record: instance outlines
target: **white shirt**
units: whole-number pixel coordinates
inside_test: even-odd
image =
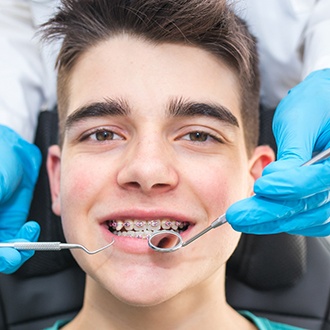
[[[261,103],[267,107],[274,109],[280,100],[287,94],[288,90],[295,86],[310,73],[316,70],[330,67],[330,0],[239,0],[237,6],[238,14],[247,21],[251,31],[258,39],[258,47],[260,59],[261,83]]]
[[[46,21],[55,11],[58,0],[49,1],[35,0],[0,0],[0,120],[0,124],[9,126],[31,143],[34,139],[35,131],[39,112],[45,109],[52,109],[56,104],[56,73],[54,69],[57,50],[52,46],[42,47],[35,34],[39,24]]]
[[[279,101],[286,95],[288,90],[297,84],[309,73],[318,69],[330,67],[330,0],[239,0],[236,6],[238,14],[247,21],[252,31],[259,41],[260,62],[262,87],[261,92],[261,100],[264,106],[275,108]],[[59,0],[0,0],[0,123],[11,127],[29,141],[33,141],[37,120],[38,113],[44,109],[52,109],[56,103],[56,73],[54,69],[54,64],[57,51],[55,46],[43,48],[34,37],[38,24],[46,21],[55,11]]]

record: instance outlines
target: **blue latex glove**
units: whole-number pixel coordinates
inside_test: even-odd
[[[270,234],[284,232],[309,236],[326,236],[330,234],[330,159],[304,168],[299,166],[311,158],[313,152],[325,150],[330,147],[330,68],[313,72],[305,80],[289,91],[288,95],[282,100],[276,110],[273,125],[274,134],[278,148],[277,161],[267,166],[264,171],[262,177],[255,182],[254,191],[256,195],[233,204],[227,211],[226,215],[229,222],[235,230],[247,233],[260,234]]]
[[[38,176],[41,159],[41,155],[38,148],[22,139],[12,130],[7,127],[0,125],[0,242],[16,240],[36,241],[38,239],[40,230],[39,225],[35,222],[29,222],[25,223],[29,210],[35,184]],[[9,248],[0,248],[0,272],[7,273],[11,273],[15,271],[28,259],[34,254],[34,251],[19,251]]]

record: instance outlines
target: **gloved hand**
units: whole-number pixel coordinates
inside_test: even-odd
[[[40,229],[38,224],[34,222],[29,222],[25,223],[29,210],[35,184],[38,176],[41,159],[41,155],[39,149],[34,145],[27,142],[20,137],[12,130],[7,127],[0,125],[0,224],[0,242],[15,240],[21,240],[36,241],[39,236]],[[0,272],[9,274],[15,271],[29,258],[34,254],[34,251],[19,251],[9,248],[0,248]]]
[[[226,215],[229,222],[235,230],[247,233],[260,234],[270,234],[284,232],[309,236],[326,236],[330,234],[330,159],[310,166],[299,167],[305,162],[311,158],[313,152],[325,150],[330,147],[330,68],[313,72],[305,80],[289,91],[288,95],[282,100],[276,110],[273,123],[273,130],[278,148],[277,161],[267,166],[264,171],[262,177],[257,180],[254,187],[255,196],[235,203],[228,209]]]

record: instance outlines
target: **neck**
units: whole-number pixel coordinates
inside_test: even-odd
[[[254,326],[230,307],[226,302],[225,295],[223,273],[215,275],[208,280],[208,285],[203,284],[202,289],[200,286],[191,288],[188,293],[180,293],[169,299],[151,306],[135,306],[119,300],[102,287],[91,278],[87,276],[84,304],[82,309],[75,319],[66,326],[65,330],[105,329],[118,330],[154,330],[156,325],[158,330],[173,329],[187,329],[192,330],[204,328],[211,330],[226,329],[255,329]]]

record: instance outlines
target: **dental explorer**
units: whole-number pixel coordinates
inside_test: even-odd
[[[84,246],[79,244],[72,244],[57,242],[26,242],[22,241],[18,242],[14,242],[0,243],[0,248],[13,248],[17,250],[24,250],[47,251],[59,251],[63,249],[81,249],[88,254],[92,255],[100,252],[111,246],[114,242],[114,240],[112,240],[112,242],[98,249],[93,251],[89,250]]]

